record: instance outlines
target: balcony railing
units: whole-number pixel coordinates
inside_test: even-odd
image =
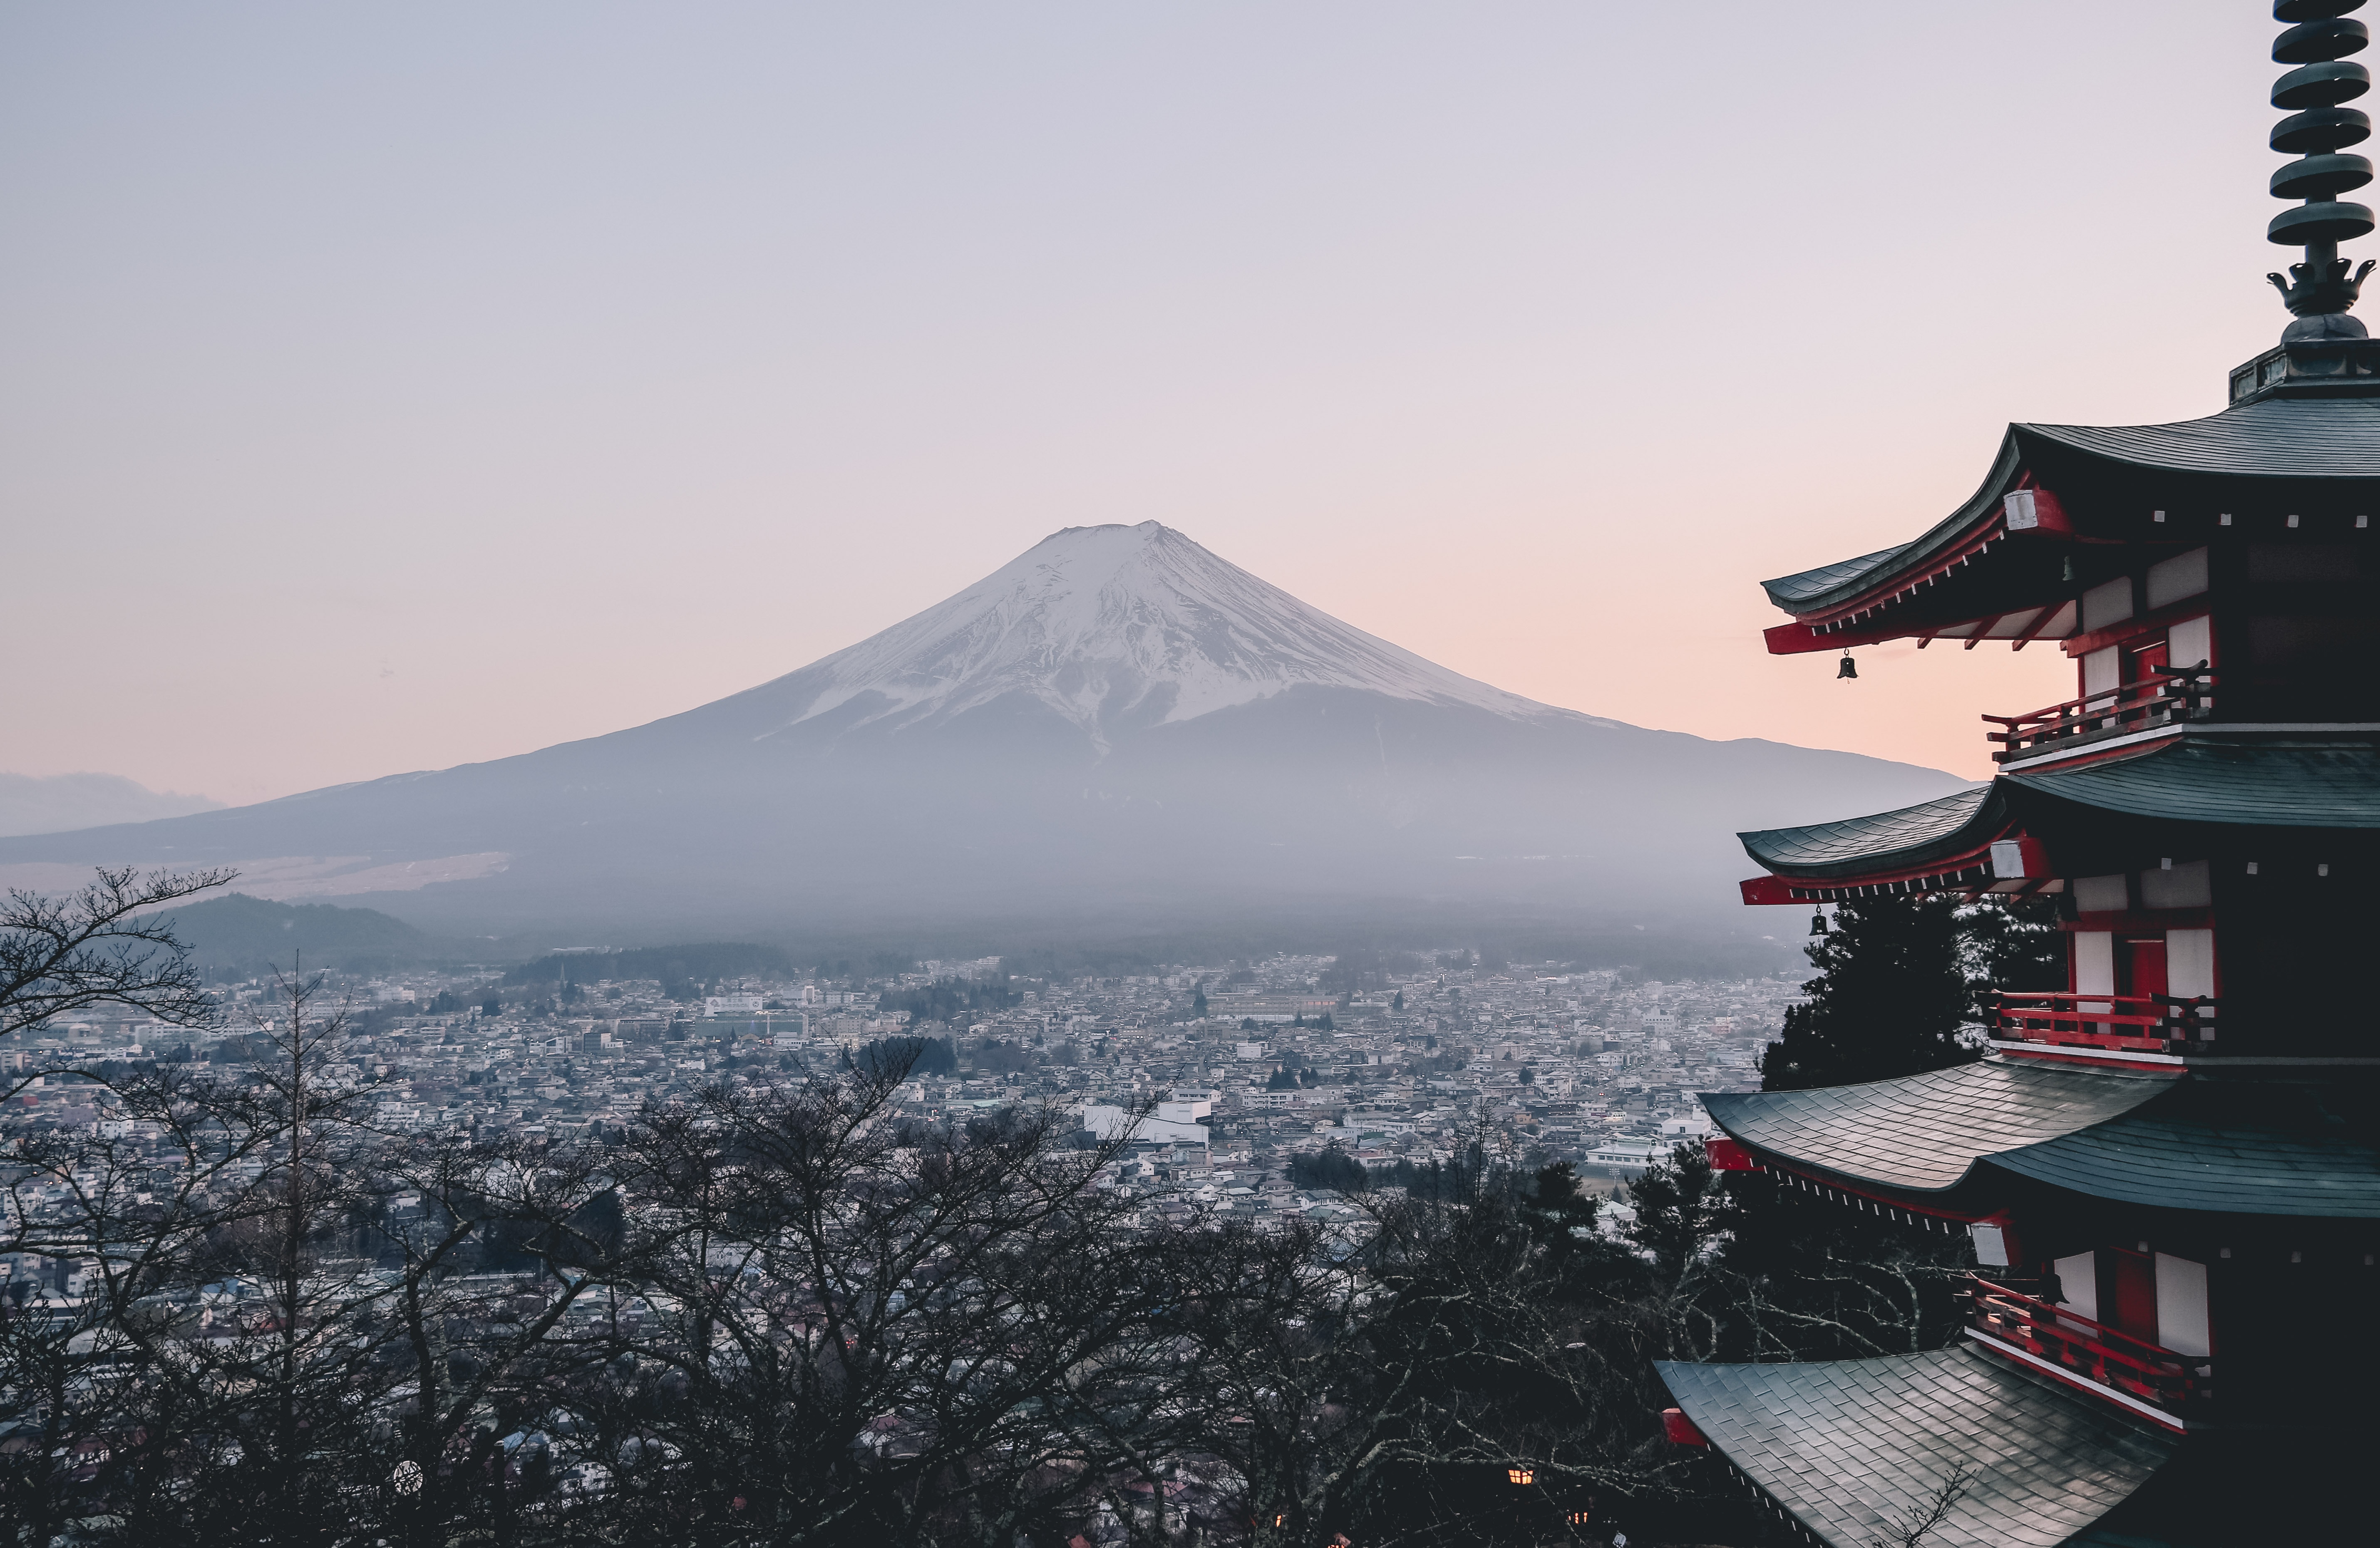
[[[1997,1041],[2176,1055],[2213,1053],[2217,1003],[2212,997],[2130,996],[2082,993],[1998,993],[1989,1035]]]
[[[2153,669],[2150,677],[2015,717],[1986,715],[1982,718],[2003,728],[1987,735],[1987,740],[2003,745],[1993,756],[2003,763],[2042,752],[2058,744],[2107,737],[2204,718],[2211,712],[2216,674],[2203,667]]]
[[[1973,1275],[1968,1285],[1968,1322],[1978,1331],[2058,1367],[2077,1380],[2120,1393],[2180,1418],[2202,1417],[2211,1398],[2211,1358],[2181,1354],[2010,1288]]]

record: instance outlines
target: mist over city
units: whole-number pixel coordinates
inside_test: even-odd
[[[0,1542],[35,1548],[2222,1548],[2368,1540],[2380,1211],[2380,1060],[2358,971],[2379,914],[2380,349],[2357,312],[2374,227],[2363,0],[2011,0],[1989,7],[1158,6],[179,6],[0,12],[0,487],[16,659],[0,706]]]

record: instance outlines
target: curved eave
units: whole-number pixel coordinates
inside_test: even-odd
[[[2049,598],[1998,592],[1980,576],[1956,574],[1972,563],[2023,571],[2021,582],[2038,582],[2039,567],[2003,545],[2010,537],[2070,536],[2074,532],[2050,491],[2070,482],[2107,483],[2151,476],[2325,486],[2380,480],[2380,401],[2369,399],[2274,399],[2236,406],[2202,419],[2163,425],[2107,427],[2012,423],[1985,478],[1967,502],[1911,542],[1762,583],[1770,601],[1797,621],[1769,632],[1770,650],[1781,653],[1909,636],[1969,638]],[[2010,530],[2004,505],[2011,491],[2042,485],[2043,518],[2031,533]],[[1966,593],[1930,606],[1929,587],[1963,580]],[[2018,638],[2022,624],[1988,637]]]
[[[2172,822],[2320,830],[2380,828],[2380,749],[2368,744],[2312,745],[2267,742],[2228,742],[2188,736],[2128,756],[2061,768],[2003,775],[1996,784],[2013,787],[2035,800],[2044,797],[2093,810]]]
[[[1760,583],[1774,605],[1805,622],[1835,616],[1871,598],[1881,598],[1985,537],[2002,518],[2002,501],[2018,481],[2022,459],[2015,425],[2010,425],[1988,475],[1972,497],[1937,525],[1912,541],[1866,555]]]
[[[2112,815],[2176,823],[2329,832],[2380,829],[2380,748],[2368,742],[2321,744],[2179,736],[2144,749],[2062,768],[2002,775],[1991,783],[1893,811],[1792,828],[1740,832],[1746,853],[1774,877],[1812,888],[1884,887],[1905,890],[1988,885],[1991,844],[2022,829],[2039,833]],[[1747,901],[1784,901],[1786,895],[1756,896],[1747,889]]]
[[[1894,879],[1977,854],[2006,831],[2010,818],[1995,785],[1986,784],[1936,800],[1884,813],[1788,828],[1740,832],[1737,836],[1750,857],[1775,875],[1806,880]]]
[[[1655,1367],[1682,1409],[1728,1462],[1815,1537],[1834,1548],[1863,1548],[1906,1534],[1908,1522],[1926,1515],[1953,1478],[1963,1486],[1925,1535],[1942,1548],[2055,1548],[2072,1540],[2148,1483],[2173,1457],[2179,1441],[1966,1346],[1923,1353],[1857,1361],[1710,1365],[1659,1361]]]
[[[2380,1220],[2380,1139],[2370,1088],[2363,1085],[2255,1084],[2196,1079],[2178,1084],[2163,1100],[2096,1126],[1987,1158],[1992,1168],[2086,1197],[2146,1207],[2240,1215]]]
[[[1912,1194],[1943,1194],[1960,1187],[1986,1157],[2046,1143],[2121,1116],[2169,1089],[2174,1077],[1987,1059],[1915,1075],[1854,1085],[1794,1092],[1706,1094],[1700,1098],[1710,1117],[1731,1139],[1792,1167],[1815,1170],[1859,1187]]]

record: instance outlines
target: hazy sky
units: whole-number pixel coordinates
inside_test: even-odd
[[[1909,538],[1973,490],[2009,419],[2150,423],[2216,411],[2228,367],[2273,344],[2287,318],[2267,286],[2269,6],[2257,0],[1631,4],[19,4],[0,10],[0,526],[13,667],[0,686],[0,769],[108,771],[233,801],[516,753],[669,714],[786,671],[927,607],[1062,526],[1157,518],[1356,625],[1516,693],[1650,726],[1840,747],[1982,772],[1981,708],[2012,712],[2068,696],[2070,669],[2055,650],[1866,648],[1853,684],[1826,657],[1767,658],[1759,580]]]

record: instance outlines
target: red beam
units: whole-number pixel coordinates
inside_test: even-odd
[[[1763,631],[1768,653],[1777,655],[1824,652],[1900,639],[1929,631],[1923,625],[1897,625],[1840,630],[1824,634],[1804,623],[1795,623],[1768,627]]]
[[[1727,1138],[1711,1137],[1704,1139],[1703,1149],[1714,1171],[1750,1171],[1758,1169],[1758,1165],[1748,1149],[1739,1142]]]

